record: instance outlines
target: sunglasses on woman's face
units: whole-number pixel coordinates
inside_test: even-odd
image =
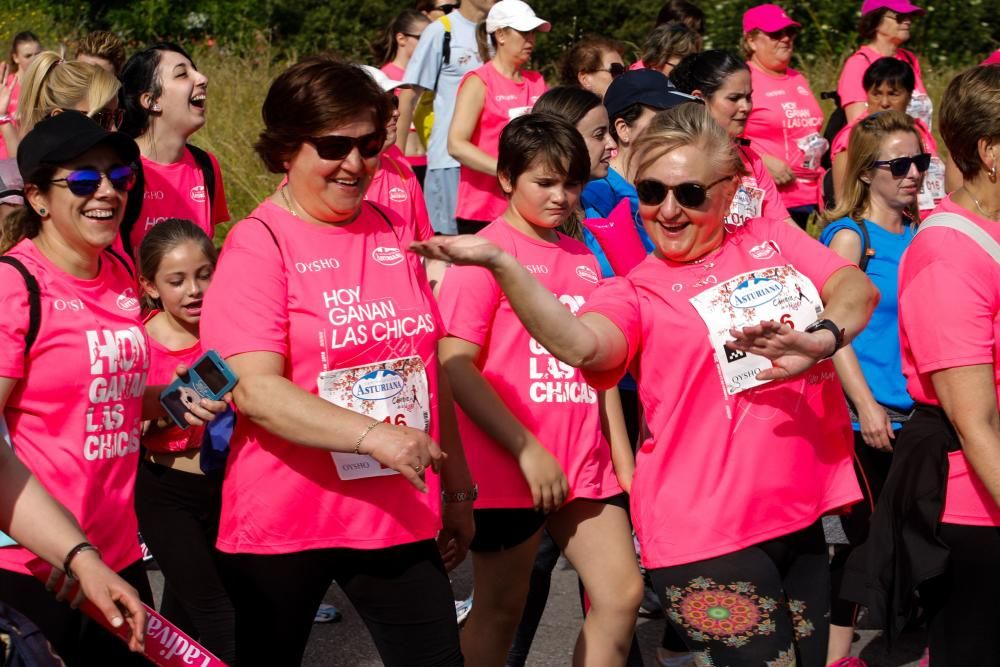
[[[118,109],[113,110],[106,109],[102,109],[90,117],[102,127],[109,131],[115,131],[120,127],[124,117],[124,109]]]
[[[338,135],[331,135],[320,137],[310,137],[305,140],[314,146],[321,159],[333,161],[345,159],[356,146],[362,158],[373,158],[381,152],[386,139],[386,133],[384,129],[358,137],[353,137]]]
[[[928,170],[931,158],[930,153],[922,153],[917,155],[897,158],[889,160],[874,161],[871,166],[875,168],[887,166],[892,176],[896,178],[901,178],[907,175],[910,171],[911,165],[915,165],[917,169],[921,174]]]
[[[675,198],[679,205],[686,208],[696,208],[704,204],[708,197],[708,191],[717,184],[732,178],[732,176],[725,176],[707,185],[703,185],[695,182],[686,182],[673,186],[669,186],[655,179],[646,179],[638,181],[635,185],[640,203],[652,206],[659,206],[667,197],[670,191],[674,192]]]
[[[136,178],[134,169],[126,164],[111,168],[106,172],[90,168],[75,170],[63,178],[53,179],[49,183],[65,183],[67,188],[76,196],[85,197],[94,195],[101,186],[102,180],[105,176],[117,192],[122,193],[131,191],[135,184]]]
[[[772,41],[779,41],[784,38],[788,37],[793,40],[798,36],[799,29],[793,26],[790,26],[775,32],[769,32],[765,33]]]
[[[610,64],[606,69],[602,69],[597,71],[604,71],[609,72],[612,78],[616,78],[624,74],[626,70],[625,66],[621,63],[614,62]]]

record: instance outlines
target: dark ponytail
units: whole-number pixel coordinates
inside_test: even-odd
[[[405,9],[394,17],[378,37],[370,43],[369,47],[378,68],[395,60],[398,50],[398,44],[395,36],[400,33],[407,34],[415,34],[416,27],[430,23],[426,15],[414,9]]]

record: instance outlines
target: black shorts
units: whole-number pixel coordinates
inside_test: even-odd
[[[523,543],[543,527],[547,519],[545,512],[531,508],[501,508],[497,509],[474,509],[474,517],[476,532],[469,549],[473,552],[498,552],[513,548]],[[601,499],[577,499],[582,501],[603,503],[620,507],[628,513],[629,503],[628,497],[624,492],[610,497]]]

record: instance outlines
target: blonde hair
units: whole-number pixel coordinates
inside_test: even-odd
[[[895,111],[884,111],[872,114],[857,124],[851,131],[847,151],[848,163],[844,184],[844,192],[836,206],[824,212],[821,217],[821,224],[825,225],[835,220],[848,217],[856,221],[862,220],[864,211],[868,208],[870,201],[870,185],[860,178],[872,168],[873,163],[879,159],[883,141],[890,135],[897,132],[912,132],[916,138],[921,151],[924,151],[923,143],[912,118],[903,112]],[[919,220],[919,210],[916,201],[907,209],[912,220]]]
[[[91,64],[77,61],[64,61],[56,52],[46,51],[35,56],[26,72],[17,113],[20,133],[26,134],[41,120],[60,110],[72,109],[84,102],[88,108],[88,116],[100,111],[112,100],[116,98],[120,85],[116,78],[101,68]]]
[[[706,105],[698,102],[687,102],[656,114],[635,143],[629,161],[629,171],[636,180],[660,158],[678,148],[685,146],[696,146],[704,157],[711,161],[714,170],[720,175],[746,176],[747,170],[743,163],[734,143],[727,133],[712,117]]]

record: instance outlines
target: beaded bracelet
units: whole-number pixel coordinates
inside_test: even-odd
[[[85,551],[95,551],[100,559],[101,555],[100,551],[97,547],[90,543],[85,541],[73,547],[68,553],[63,564],[63,571],[69,578],[76,578],[71,569],[71,564],[77,555]]]

